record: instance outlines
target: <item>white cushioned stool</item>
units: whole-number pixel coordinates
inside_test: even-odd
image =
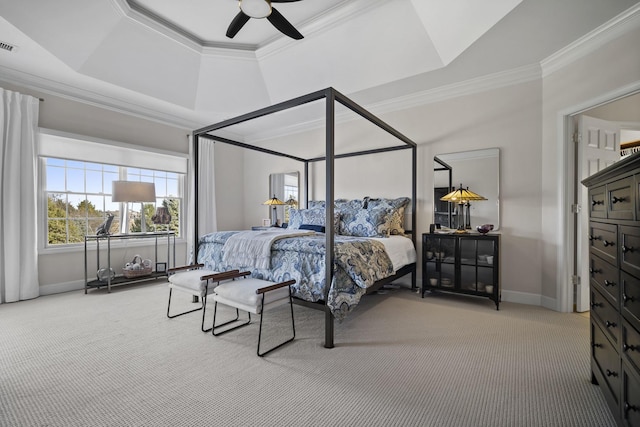
[[[220,273],[215,271],[203,268],[205,264],[195,264],[186,266],[173,268],[168,270],[169,292],[169,297],[167,311],[167,318],[173,318],[200,310],[203,310],[201,329],[205,333],[212,329],[204,329],[204,323],[206,311],[206,305],[207,295],[213,292],[214,283],[227,279],[231,276],[237,274],[238,270]],[[201,301],[200,307],[172,315],[170,313],[170,309],[172,294],[174,289],[191,294],[195,303],[199,297]]]
[[[252,278],[246,278],[241,280],[228,281],[217,286],[214,290],[214,318],[212,328],[212,335],[217,336],[251,323],[251,313],[260,315],[260,323],[257,350],[258,356],[262,356],[294,340],[295,336],[295,327],[293,313],[293,307],[290,286],[296,283],[295,279],[279,283]],[[261,337],[264,311],[288,303],[290,304],[293,337],[261,353]],[[248,321],[220,331],[220,328],[235,322],[238,318],[216,325],[216,316],[218,303],[248,312]]]

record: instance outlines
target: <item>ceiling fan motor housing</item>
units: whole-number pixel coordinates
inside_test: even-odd
[[[244,13],[252,18],[265,18],[269,16],[272,12],[271,3],[269,0],[240,0],[239,6],[243,13]]]

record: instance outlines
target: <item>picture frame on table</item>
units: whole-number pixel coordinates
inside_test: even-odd
[[[154,270],[158,273],[163,273],[167,271],[167,263],[165,262],[157,262],[156,265],[156,270]]]

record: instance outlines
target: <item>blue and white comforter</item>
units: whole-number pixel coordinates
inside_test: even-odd
[[[301,237],[285,238],[274,242],[271,251],[271,264],[269,269],[256,269],[252,266],[226,265],[223,259],[222,249],[227,239],[239,231],[228,231],[208,234],[200,238],[197,261],[204,264],[209,269],[220,271],[235,269],[252,271],[253,277],[276,282],[295,279],[296,283],[292,288],[295,296],[304,300],[313,302],[324,299],[325,289],[325,234],[319,234]],[[377,281],[393,274],[393,265],[381,243],[370,239],[355,237],[335,235],[335,252],[334,274],[326,302],[335,318],[341,320],[354,308],[365,293],[367,288]]]

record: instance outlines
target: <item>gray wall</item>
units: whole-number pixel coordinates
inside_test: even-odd
[[[540,304],[542,258],[540,253],[541,215],[539,204],[542,167],[541,158],[541,81],[527,83],[456,98],[411,109],[381,115],[382,119],[418,143],[417,220],[418,235],[427,231],[432,220],[433,204],[433,157],[438,154],[497,147],[501,149],[501,197],[502,269],[503,299]],[[410,196],[411,186],[410,150],[336,160],[336,197],[359,198],[366,196],[391,197]],[[269,173],[292,168],[288,165],[275,165],[264,161],[264,155],[249,153],[245,157],[245,181],[267,185]],[[311,198],[324,199],[324,163],[311,169],[312,181]],[[277,140],[278,145],[290,144],[294,146],[304,140],[314,140],[321,131],[314,131],[307,135],[295,135]],[[262,216],[247,212],[247,226],[257,223]],[[339,125],[337,132],[349,132],[349,124]],[[248,188],[248,194],[256,194]]]
[[[40,104],[39,125],[41,127],[98,138],[163,149],[181,153],[189,153],[188,134],[190,130],[175,127],[75,101],[55,95],[13,85],[0,81],[2,87],[44,99]],[[40,248],[38,261],[41,295],[79,289],[84,286],[84,248],[64,248],[46,249]],[[154,259],[154,248],[151,240],[139,245],[128,240],[127,244],[112,251],[112,265],[118,270],[138,253],[144,258]],[[184,264],[187,256],[187,245],[185,241],[178,241],[176,248],[176,263],[180,265]],[[89,264],[89,278],[94,278],[96,269],[96,254],[94,249],[90,249],[88,254]],[[106,261],[106,251],[101,251],[102,262]]]
[[[568,61],[539,79],[506,87],[454,98],[380,116],[384,120],[418,143],[418,233],[426,231],[431,220],[433,177],[431,170],[434,154],[498,147],[501,151],[501,169],[500,174],[502,255],[501,272],[504,300],[540,305],[556,310],[571,311],[570,257],[567,249],[573,244],[568,229],[568,195],[566,190],[572,180],[569,169],[563,117],[567,115],[616,97],[627,91],[640,89],[640,53],[636,45],[640,37],[640,30],[634,30],[572,62]],[[391,196],[407,195],[406,183],[408,161],[398,152],[379,157],[369,156],[356,160],[340,160],[336,170],[336,197]],[[245,226],[257,224],[262,216],[253,207],[264,198],[269,173],[295,170],[295,164],[267,163],[261,154],[247,153],[245,157],[246,204],[252,207],[245,212]],[[324,169],[314,167],[311,171],[312,181],[311,198],[324,198]],[[317,140],[319,130],[278,139],[276,144],[293,146],[303,140]]]
[[[387,122],[418,143],[418,233],[426,231],[431,220],[433,179],[432,166],[434,154],[496,147],[501,149],[501,211],[503,300],[537,304],[558,310],[569,311],[566,302],[570,293],[568,251],[572,239],[567,226],[568,150],[565,143],[564,116],[595,105],[628,91],[640,89],[640,52],[637,48],[640,29],[635,29],[576,60],[564,63],[535,80],[380,115]],[[261,204],[268,196],[268,178],[271,173],[298,171],[303,173],[302,165],[288,159],[270,158],[267,162],[264,155],[219,144],[216,148],[216,188],[218,228],[222,230],[245,228],[258,224],[268,216],[268,209]],[[22,90],[45,99],[41,107],[41,126],[102,138],[188,153],[187,129],[182,129],[49,95]],[[390,197],[408,194],[409,170],[404,165],[409,163],[400,151],[380,157],[375,156],[341,161],[336,170],[336,196],[351,198],[365,195]],[[82,251],[42,252],[39,258],[41,283],[47,292],[73,287],[82,282]],[[324,193],[323,169],[315,166],[311,171],[312,179],[311,198],[322,198]],[[317,139],[317,131],[300,135],[278,138],[278,145],[299,144],[304,138]],[[132,252],[130,248],[114,254],[118,262],[127,261]],[[178,251],[186,255],[186,243]]]

